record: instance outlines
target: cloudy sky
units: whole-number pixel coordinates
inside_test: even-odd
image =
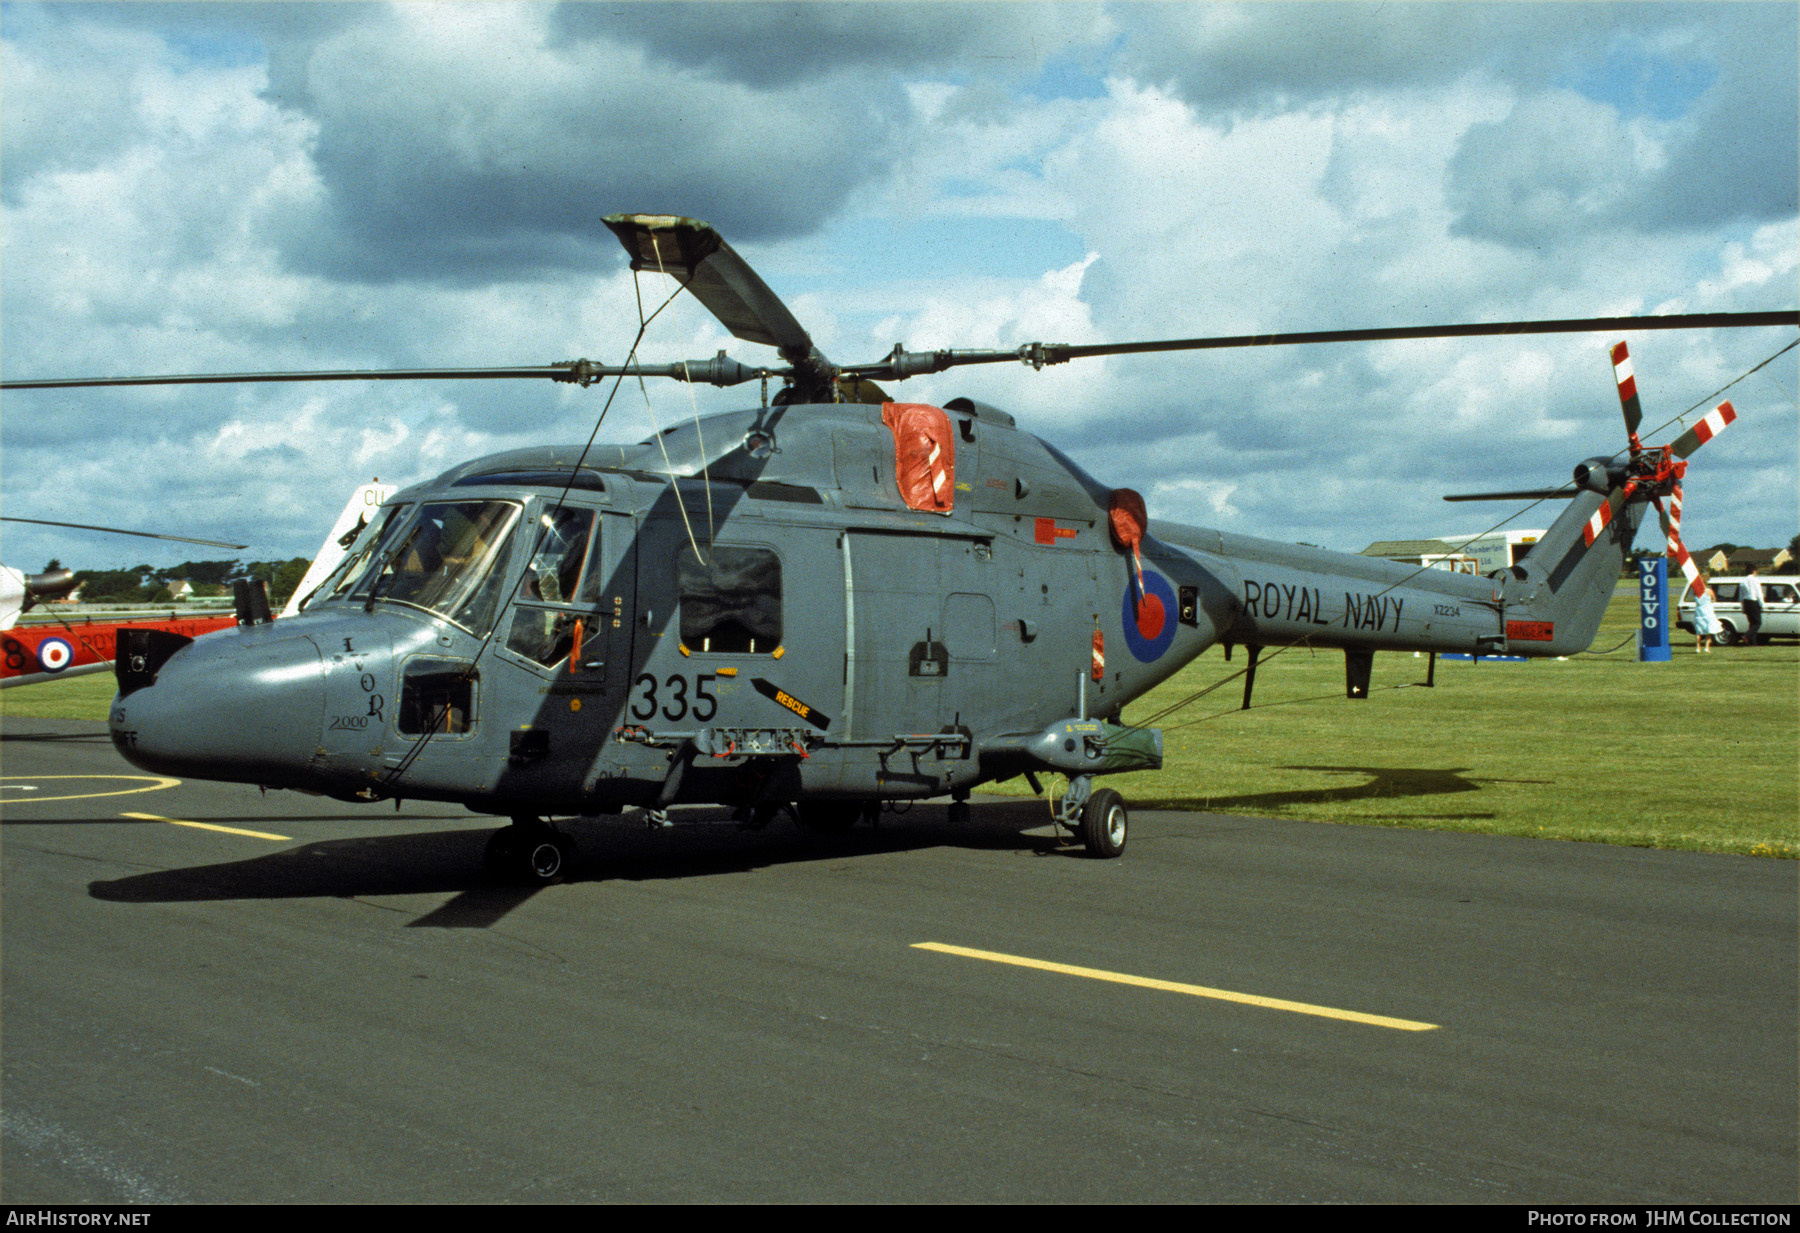
[[[878,358],[894,345],[978,347],[1635,313],[1793,308],[1797,299],[1796,6],[1750,4],[750,4],[11,4],[0,8],[0,175],[3,372],[9,377],[545,363],[579,356],[618,362],[638,325],[631,275],[601,216],[623,210],[688,214],[716,223],[841,363]],[[1604,336],[1573,335],[1116,358],[1033,372],[1010,364],[910,380],[893,391],[914,402],[968,395],[1004,406],[1105,480],[1144,491],[1153,515],[1353,551],[1376,539],[1481,530],[1513,508],[1442,504],[1441,493],[1560,483],[1577,460],[1624,444]],[[355,482],[416,480],[480,452],[585,438],[602,397],[545,382],[11,392],[0,407],[0,497],[8,513],[250,540],[252,557],[310,554]],[[1743,421],[1697,455],[1687,488],[1688,542],[1785,543],[1800,527],[1793,350],[1729,390]],[[1631,335],[1648,428],[1709,408],[1708,396],[1795,340],[1794,328]],[[170,563],[203,551],[6,525],[0,551],[9,565]],[[667,384],[621,394],[603,438],[635,441],[655,423],[746,404],[755,394]],[[689,299],[652,326],[643,359],[773,355],[729,338]]]

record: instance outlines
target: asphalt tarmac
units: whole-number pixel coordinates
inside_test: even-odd
[[[635,816],[573,825],[581,850],[569,882],[537,890],[491,883],[480,858],[494,821],[440,805],[353,806],[305,796],[144,776],[115,756],[100,724],[8,718],[0,726],[0,1007],[0,1198],[11,1203],[694,1201],[1794,1203],[1799,1189],[1800,889],[1796,862],[1199,814],[1136,812],[1128,853],[1108,863],[1053,842],[1041,802],[981,803],[959,829],[934,805],[829,839],[785,823],[742,831],[714,811],[676,811],[690,824],[652,831]]]

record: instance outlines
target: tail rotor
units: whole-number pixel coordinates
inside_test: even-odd
[[[1670,445],[1644,447],[1637,432],[1642,415],[1627,347],[1622,340],[1610,350],[1627,431],[1629,458],[1621,478],[1583,528],[1584,541],[1591,546],[1622,507],[1637,494],[1646,495],[1655,506],[1667,541],[1666,556],[1680,568],[1692,593],[1697,596],[1705,589],[1698,570],[1680,537],[1682,482],[1687,468],[1688,457],[1736,420],[1737,415],[1730,401],[1723,402]]]

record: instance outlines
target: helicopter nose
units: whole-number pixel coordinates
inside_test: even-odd
[[[279,785],[300,784],[320,737],[325,695],[323,665],[318,645],[306,636],[268,637],[272,627],[260,626],[209,634],[180,649],[157,669],[154,682],[116,697],[108,721],[115,747],[133,765],[161,774]]]

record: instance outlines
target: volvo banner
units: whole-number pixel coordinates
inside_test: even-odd
[[[1637,562],[1640,604],[1639,659],[1645,662],[1669,662],[1672,655],[1669,638],[1667,558],[1660,556],[1653,558],[1639,558]]]

